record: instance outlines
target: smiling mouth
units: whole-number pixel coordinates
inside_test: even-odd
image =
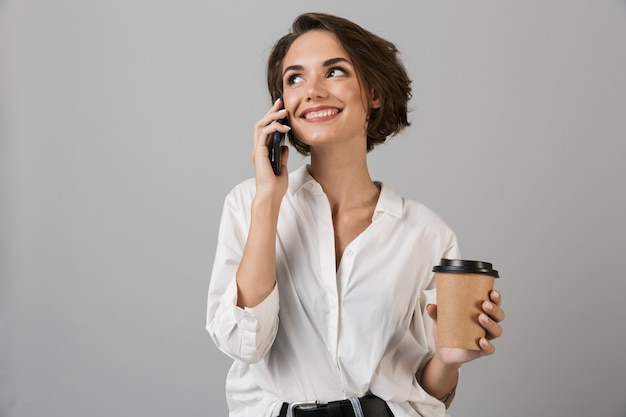
[[[304,118],[308,120],[311,119],[326,117],[333,116],[341,112],[340,111],[339,109],[324,109],[326,110],[307,112],[304,116]]]

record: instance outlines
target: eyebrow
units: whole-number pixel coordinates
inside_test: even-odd
[[[327,60],[322,63],[323,67],[328,67],[340,62],[345,62],[351,65],[353,65],[346,58],[340,57],[335,57],[337,58],[332,58]],[[283,76],[289,71],[300,71],[304,69],[305,68],[301,65],[292,65],[288,67],[283,71]]]

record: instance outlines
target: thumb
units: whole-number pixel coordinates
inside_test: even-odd
[[[428,304],[426,307],[426,309],[431,319],[436,320],[437,318],[437,305],[435,304]]]

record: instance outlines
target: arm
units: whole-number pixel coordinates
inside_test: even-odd
[[[276,202],[269,198],[255,196],[252,205],[250,227],[241,262],[236,274],[236,279],[238,291],[237,298],[237,305],[242,308],[249,307],[254,307],[261,303],[272,291],[276,282],[276,267],[275,263],[276,253],[275,240],[280,201]]]
[[[286,166],[280,178],[275,176],[269,163],[267,147],[261,136],[267,135],[272,122],[278,113],[274,107],[255,126],[255,145],[253,153],[256,174],[256,188],[249,182],[242,184],[233,190],[226,199],[220,225],[217,248],[209,287],[207,317],[207,330],[218,348],[231,357],[247,363],[253,363],[261,359],[271,347],[278,328],[278,292],[275,286],[276,279],[275,256],[276,227],[279,206],[287,186],[287,171]],[[285,153],[283,160],[285,166],[287,158]]]
[[[238,186],[227,196],[221,219],[216,252],[209,286],[207,314],[207,330],[218,348],[232,358],[248,363],[256,362],[265,355],[273,343],[278,327],[278,314],[279,308],[278,291],[276,287],[262,302],[253,308],[237,306],[238,298],[238,290],[236,276],[241,261],[250,224],[251,208],[254,192],[252,181],[246,181]]]
[[[251,220],[247,239],[240,264],[236,274],[236,280],[238,289],[237,306],[242,307],[255,307],[265,299],[272,291],[276,283],[276,235],[278,218],[280,206],[288,184],[287,162],[288,154],[288,148],[283,148],[284,154],[282,160],[281,176],[275,176],[269,162],[269,152],[267,146],[267,137],[276,130],[283,132],[289,131],[289,127],[277,122],[278,119],[285,117],[285,110],[278,110],[281,104],[278,100],[268,112],[255,124],[253,152],[252,159],[255,167],[256,189],[251,209]]]

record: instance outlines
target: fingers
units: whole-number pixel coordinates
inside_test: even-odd
[[[479,342],[480,347],[483,354],[484,355],[490,355],[494,353],[495,353],[495,347],[492,343],[491,344],[487,338],[481,338]]]
[[[288,125],[284,125],[275,120],[269,124],[265,126],[259,126],[255,128],[254,141],[254,149],[261,149],[267,146],[269,138],[275,132],[288,133],[291,129]]]
[[[505,316],[504,310],[500,307],[501,303],[501,296],[499,292],[492,290],[489,296],[491,301],[485,301],[482,305],[483,311],[491,317],[495,321],[499,323],[504,320]]]
[[[287,146],[281,146],[281,171],[280,175],[275,175],[271,162],[269,158],[270,154],[269,142],[275,132],[286,133],[290,130],[290,127],[279,122],[280,119],[286,119],[288,114],[286,110],[282,109],[282,102],[278,98],[266,113],[254,124],[252,153],[251,158],[254,166],[256,182],[256,196],[260,196],[269,197],[271,201],[277,201],[283,198],[288,186],[288,168],[287,166],[289,151]]]
[[[283,103],[278,98],[264,116],[258,120],[254,125],[253,145],[251,158],[255,166],[256,177],[259,178],[269,179],[274,177],[268,157],[269,156],[268,141],[271,140],[272,134],[276,132],[286,133],[291,129],[288,125],[284,125],[277,120],[287,118],[287,111],[281,108]],[[282,160],[282,166],[286,168],[280,172],[287,172],[286,163],[286,158]],[[286,152],[282,149],[282,156]]]
[[[499,323],[498,323],[488,316],[487,314],[481,313],[479,316],[479,321],[481,326],[486,330],[487,334],[486,339],[490,340],[501,336],[503,331]]]
[[[505,313],[500,307],[493,303],[488,301],[484,301],[482,305],[483,312],[489,316],[492,320],[498,323],[503,321],[505,317]]]
[[[504,310],[500,307],[501,301],[501,297],[499,293],[493,290],[490,294],[490,301],[486,301],[482,303],[483,312],[479,316],[479,321],[482,327],[484,327],[487,333],[486,339],[490,340],[501,336],[503,331],[502,327],[499,323],[504,320],[505,316]]]
[[[282,104],[280,99],[278,99],[264,116],[255,123],[254,128],[255,147],[265,145],[267,141],[267,137],[273,132],[278,131],[285,133],[289,131],[290,127],[286,125],[283,125],[277,121],[287,117],[287,112],[285,109],[281,109]]]
[[[274,120],[277,120],[281,117],[275,117],[277,113],[284,111],[281,99],[280,98],[276,100],[268,111],[258,122],[262,127],[270,123]]]
[[[494,290],[492,290],[489,294],[489,296],[491,300],[492,301],[499,306],[499,304],[500,306],[502,301],[501,299],[501,295],[498,291]]]

